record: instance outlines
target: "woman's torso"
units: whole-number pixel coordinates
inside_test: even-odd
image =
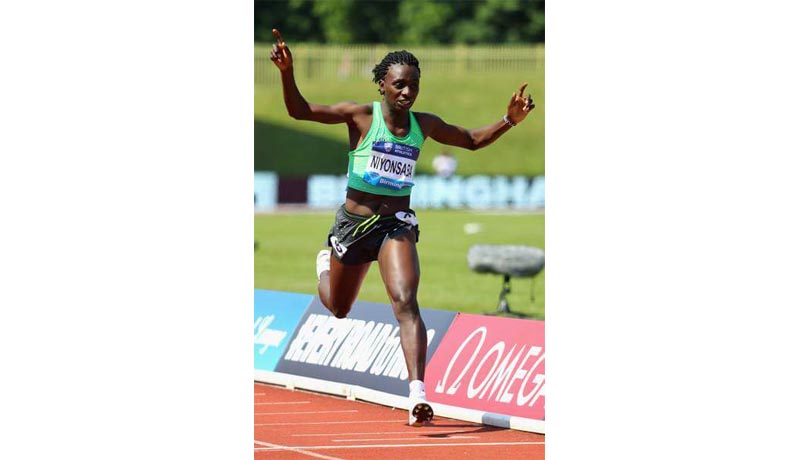
[[[382,121],[387,131],[396,139],[408,139],[412,129],[412,118],[410,110],[407,116],[395,118],[383,116],[381,104],[371,104],[365,107],[364,116],[355,116],[353,124],[348,124],[351,154],[361,146],[373,126],[374,117],[382,117],[376,123]],[[348,186],[345,204],[346,211],[360,215],[371,215],[375,214],[388,215],[410,208],[410,194],[403,196],[391,196],[358,189]],[[425,137],[422,118],[416,113],[416,120],[419,124],[417,129],[421,132],[417,135],[420,147]]]

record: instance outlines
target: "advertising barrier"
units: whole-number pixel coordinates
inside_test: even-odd
[[[543,209],[545,205],[545,176],[530,177],[524,176],[481,175],[444,177],[428,175],[419,175],[414,178],[414,192],[411,198],[411,207],[415,209],[438,209],[442,208],[487,210],[492,209]],[[271,212],[281,204],[304,205],[314,209],[334,209],[342,204],[347,186],[347,175],[311,175],[307,177],[279,177],[275,172],[255,172],[254,182],[255,190],[255,211],[260,212]]]
[[[272,371],[288,345],[290,339],[313,297],[310,295],[262,290],[255,290],[254,295],[254,369]]]
[[[478,315],[459,314],[450,327],[438,349],[426,368],[426,385],[428,399],[432,402],[536,420],[544,420],[545,388],[544,322]]]
[[[464,209],[537,209],[545,207],[545,177],[500,176],[477,175],[466,177],[458,176],[446,177],[422,175],[414,177],[414,192],[411,197],[411,207],[415,209],[436,209],[441,208]],[[313,208],[332,208],[341,205],[347,183],[347,176],[313,175],[308,178],[308,205]]]
[[[391,305],[357,301],[346,319],[337,319],[321,303],[317,296],[311,303],[296,332],[275,369],[279,372],[336,382],[355,384],[362,387],[402,396],[408,396],[408,373],[400,344],[399,329]],[[421,314],[426,325],[428,342],[428,362],[434,354],[456,314],[448,311],[421,309]]]
[[[399,339],[399,329],[391,305],[357,301],[346,319],[333,317],[316,296],[256,289],[254,299],[254,373],[256,381],[338,395],[405,409],[408,403],[408,374]],[[544,321],[538,321],[456,313],[443,310],[420,309],[427,328],[428,348],[425,380],[428,399],[437,416],[544,434],[545,378]]]
[[[278,202],[278,174],[271,172],[254,172],[254,206],[256,211],[264,212],[273,210],[276,206]]]

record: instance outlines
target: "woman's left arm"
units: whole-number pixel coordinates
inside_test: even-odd
[[[448,124],[436,115],[424,114],[426,128],[430,137],[440,143],[472,150],[476,150],[488,146],[511,128],[525,119],[535,106],[531,95],[524,96],[524,91],[528,83],[524,83],[517,92],[513,93],[509,103],[506,116],[494,123],[483,127],[469,130],[455,125]]]

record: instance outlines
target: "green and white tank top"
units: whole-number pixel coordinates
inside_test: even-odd
[[[348,153],[348,187],[373,194],[392,196],[410,196],[417,161],[425,138],[413,113],[409,111],[410,127],[408,135],[402,138],[395,137],[385,125],[380,102],[373,102],[373,120],[367,135],[356,148]]]

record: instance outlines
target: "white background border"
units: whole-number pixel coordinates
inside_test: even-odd
[[[0,80],[0,206],[3,222],[0,232],[0,347],[3,351],[2,421],[6,428],[0,458],[79,457],[89,459],[153,457],[205,459],[252,458],[252,126],[252,2],[117,2],[85,1],[5,2],[0,10],[3,71]],[[792,422],[798,412],[797,335],[798,185],[798,10],[791,2],[769,0],[756,4],[716,1],[650,2],[547,2],[547,239],[548,459],[798,458]]]

